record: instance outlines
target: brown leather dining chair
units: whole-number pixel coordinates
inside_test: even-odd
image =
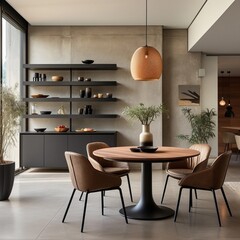
[[[87,153],[89,161],[90,161],[94,168],[100,171],[113,174],[118,176],[122,177],[126,176],[127,178],[130,196],[131,201],[133,202],[130,180],[129,175],[130,169],[128,163],[124,162],[110,161],[108,161],[100,157],[95,156],[93,153],[96,150],[109,147],[109,145],[103,142],[91,142],[93,143],[88,143],[86,147],[87,149]]]
[[[219,226],[221,226],[221,222],[216,197],[215,190],[221,189],[222,194],[229,212],[230,216],[232,216],[232,215],[225,193],[223,187],[223,183],[224,183],[232,152],[228,151],[229,152],[225,152],[217,157],[210,167],[200,171],[194,172],[191,174],[185,177],[179,181],[179,187],[180,185],[178,200],[176,209],[175,213],[174,222],[176,222],[181,196],[181,195],[183,188],[205,190],[212,191],[216,209],[218,218]],[[189,203],[189,211],[191,206]]]
[[[99,171],[94,168],[89,161],[89,160],[82,155],[74,152],[65,152],[65,156],[67,163],[72,183],[74,188],[65,212],[62,222],[64,222],[76,190],[83,191],[81,192],[86,192],[81,228],[81,232],[83,232],[85,217],[87,205],[88,198],[88,194],[95,192],[101,192],[102,209],[102,215],[104,215],[104,206],[103,191],[114,190],[118,190],[120,194],[121,201],[126,223],[128,223],[123,196],[120,186],[121,186],[121,177],[111,174]]]
[[[168,166],[166,171],[167,175],[165,182],[164,188],[161,200],[161,204],[163,201],[165,194],[169,178],[170,177],[179,180],[190,174],[194,171],[196,171],[201,170],[206,168],[208,163],[208,159],[211,151],[211,147],[207,144],[195,144],[190,147],[190,149],[196,150],[200,152],[200,155],[192,158],[185,159],[181,161],[172,162],[168,163]],[[197,197],[197,192],[195,191],[196,199]]]

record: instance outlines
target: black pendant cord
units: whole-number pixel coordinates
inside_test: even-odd
[[[146,34],[146,47],[147,45],[147,0],[146,1],[146,24],[145,28]]]

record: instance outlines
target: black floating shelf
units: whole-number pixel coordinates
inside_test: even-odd
[[[117,98],[73,98],[69,100],[72,102],[113,102],[117,101]]]
[[[117,70],[117,65],[115,64],[23,64],[23,68],[35,70],[62,70],[60,69],[65,70]]]
[[[25,102],[69,102],[70,100],[70,98],[61,98],[55,97],[51,97],[49,98],[23,98],[22,100]]]
[[[50,81],[41,81],[37,82],[33,81],[25,81],[24,80],[23,85],[32,86],[116,86],[117,84],[117,82],[115,81],[87,81],[83,82],[79,81],[62,81],[58,82]]]
[[[71,115],[71,118],[116,118],[119,116],[116,114],[89,114],[83,115],[85,114],[81,115],[77,115],[77,114],[75,115]]]
[[[27,118],[70,118],[71,116],[72,115],[66,114],[33,114],[33,115],[31,114],[29,115],[25,115],[22,117]]]
[[[74,115],[64,114],[63,115],[59,114],[49,114],[37,115],[33,114],[35,115],[25,115],[22,117],[27,118],[116,118],[119,116],[116,114],[96,114],[76,115],[78,114]]]
[[[52,97],[54,98],[23,98],[23,101],[26,102],[113,102],[117,101],[117,98],[56,98]]]

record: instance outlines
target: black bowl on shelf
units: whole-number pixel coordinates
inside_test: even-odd
[[[93,60],[83,60],[82,63],[87,64],[91,64],[95,61]]]
[[[43,115],[48,114],[48,115],[52,113],[52,111],[40,111],[40,114]]]
[[[139,146],[141,147],[137,147],[139,148],[141,152],[154,153],[158,148],[159,147],[149,146]]]
[[[35,128],[33,129],[37,132],[43,132],[47,129],[45,128]]]

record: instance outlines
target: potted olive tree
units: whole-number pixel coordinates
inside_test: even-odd
[[[9,198],[12,188],[14,180],[15,165],[15,161],[5,160],[7,150],[10,145],[14,145],[16,140],[16,134],[19,128],[20,121],[20,117],[24,114],[24,104],[18,100],[17,96],[12,88],[1,86],[0,91],[0,109],[1,107],[0,116],[0,200],[6,200]]]
[[[199,113],[196,114],[192,112],[192,109],[188,108],[183,108],[182,111],[184,115],[187,119],[189,122],[191,126],[191,135],[187,135],[181,134],[177,136],[180,139],[185,140],[192,144],[201,143],[208,143],[209,139],[214,138],[215,136],[215,129],[216,125],[213,119],[214,116],[216,116],[216,113],[214,109],[208,109],[204,110]]]
[[[153,105],[148,107],[146,106],[142,103],[140,103],[140,104],[136,106],[126,107],[123,112],[123,114],[127,116],[131,120],[139,120],[142,125],[142,132],[139,137],[140,145],[141,146],[153,146],[153,137],[151,132],[150,131],[150,125],[155,119],[161,115],[161,113],[165,112],[166,110],[162,104],[155,106]]]

